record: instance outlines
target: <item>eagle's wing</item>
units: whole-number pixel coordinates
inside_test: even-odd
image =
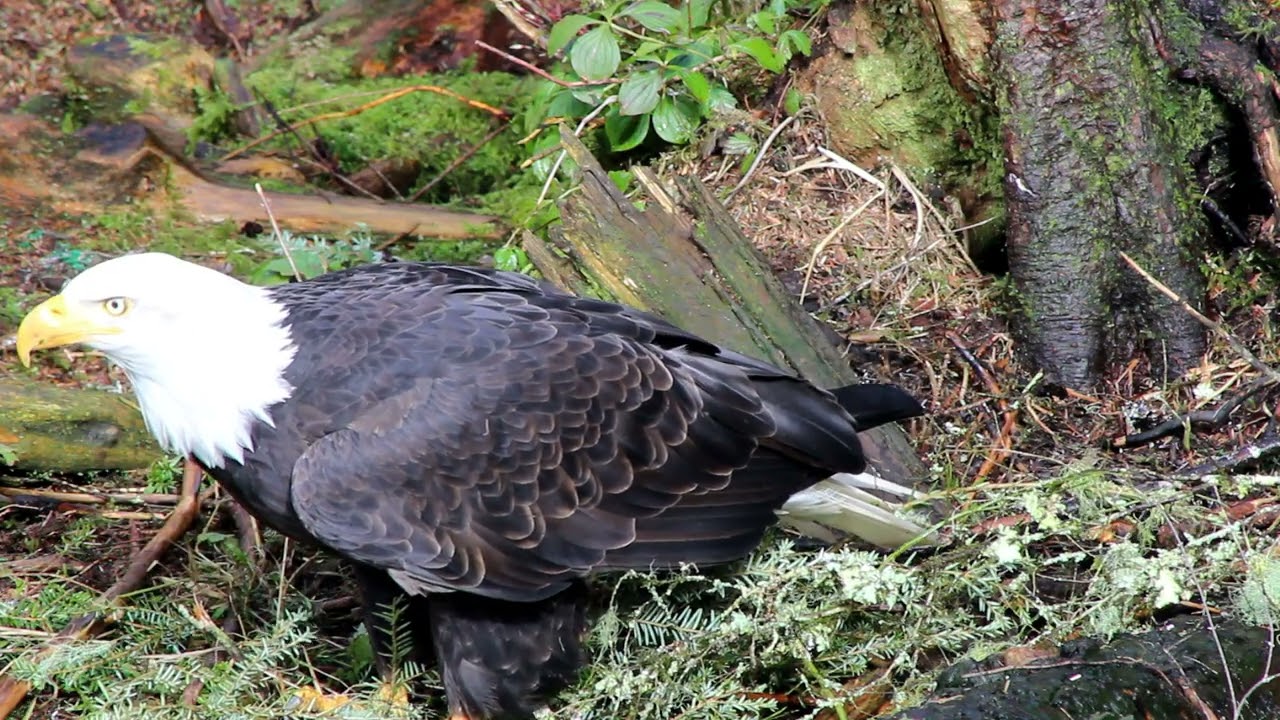
[[[291,497],[300,519],[318,539],[351,558],[384,569],[410,591],[468,589],[491,597],[528,600],[546,597],[616,556],[618,566],[725,560],[749,550],[788,494],[826,475],[760,444],[778,442],[779,433],[813,434],[813,422],[779,418],[742,364],[639,340],[655,332],[640,318],[575,307],[572,299],[462,289],[438,297],[415,325],[403,325],[393,341],[403,356],[394,364],[384,359],[366,372],[413,374],[398,390],[372,399],[345,426],[315,441],[295,464]],[[820,398],[839,425],[852,437],[849,419],[830,398]],[[791,390],[799,397],[815,391],[797,380]],[[761,462],[760,472],[734,472]]]

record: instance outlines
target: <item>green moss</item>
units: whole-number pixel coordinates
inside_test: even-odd
[[[353,172],[377,160],[395,157],[416,159],[423,167],[410,192],[440,176],[474,147],[481,146],[423,196],[422,200],[439,203],[515,188],[532,180],[517,168],[526,155],[513,128],[485,142],[497,122],[491,114],[435,91],[414,91],[343,118],[322,121],[303,132],[304,137],[318,132],[334,155],[342,172]],[[439,87],[466,98],[513,111],[525,107],[534,84],[531,80],[504,73],[454,73],[426,76],[376,79],[341,79],[343,62],[319,52],[296,67],[267,67],[246,77],[246,83],[274,105],[287,122],[298,122],[319,114],[357,109],[395,92],[417,85]],[[288,134],[272,142],[275,147],[296,146],[296,139]]]
[[[984,101],[971,102],[954,89],[941,62],[929,30],[925,26],[913,2],[896,2],[877,9],[873,20],[879,51],[849,59],[849,95],[842,110],[837,131],[845,138],[865,138],[869,149],[877,145],[892,151],[916,177],[930,178],[943,184],[960,183],[972,186],[976,178],[980,184],[975,190],[988,197],[1000,197],[1002,152],[997,116],[986,109]]]

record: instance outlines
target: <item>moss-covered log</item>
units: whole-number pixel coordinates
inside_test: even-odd
[[[1177,94],[1156,51],[1149,26],[1163,22],[1160,8],[1138,0],[1086,0],[1068,5],[1052,0],[1003,0],[997,3],[996,67],[1006,95],[1003,120],[1006,155],[1005,196],[1009,220],[1007,240],[1011,272],[1021,306],[1021,332],[1037,362],[1058,381],[1071,386],[1092,386],[1102,369],[1145,351],[1156,379],[1178,374],[1196,362],[1204,350],[1204,332],[1195,320],[1125,267],[1116,254],[1123,250],[1195,306],[1203,300],[1203,282],[1188,251],[1203,244],[1204,223],[1187,188],[1185,151],[1200,139],[1179,119]]]
[[[562,204],[563,224],[551,230],[552,243],[564,254],[559,256],[535,240],[528,252],[546,274],[571,287],[593,286],[596,293],[654,312],[713,341],[797,371],[819,385],[834,387],[861,380],[818,323],[798,306],[722,206],[696,179],[686,178],[670,191],[644,170],[636,172],[649,195],[648,206],[642,211],[623,195],[588,150],[566,130],[561,137],[569,156],[581,171],[581,187]],[[923,477],[921,464],[899,428],[892,425],[866,432],[864,443],[874,469],[887,478],[908,484]],[[573,272],[563,260],[567,256],[586,279],[570,279]]]
[[[1221,619],[1212,627],[1199,616],[1186,616],[1147,633],[1121,636],[1108,643],[1095,639],[1079,639],[1052,650],[1020,648],[979,662],[965,661],[944,672],[929,702],[893,715],[890,720],[1023,720],[1027,718],[1081,718],[1187,720],[1218,718],[1260,720],[1280,717],[1280,675],[1275,675],[1274,630]]]
[[[144,468],[163,455],[153,440],[131,396],[101,390],[64,388],[20,378],[0,378],[0,444],[18,469],[42,471],[69,472]]]

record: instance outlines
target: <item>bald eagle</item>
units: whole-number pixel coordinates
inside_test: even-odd
[[[114,258],[84,271],[22,320],[16,350],[25,365],[33,350],[80,343],[100,351],[126,371],[149,430],[163,447],[191,458],[262,522],[290,537],[334,552],[352,567],[379,671],[390,678],[390,631],[384,606],[402,599],[420,660],[438,662],[451,714],[474,719],[527,718],[575,678],[583,659],[587,580],[603,571],[718,565],[745,557],[782,512],[819,517],[832,498],[802,492],[834,475],[845,483],[840,494],[845,528],[891,548],[928,532],[856,488],[866,463],[857,431],[921,414],[921,405],[897,387],[872,384],[825,390],[768,363],[728,350],[643,311],[571,294],[521,274],[435,263],[378,263],[273,287],[256,287],[209,268],[156,252]]]

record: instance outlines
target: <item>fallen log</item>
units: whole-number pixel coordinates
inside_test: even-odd
[[[130,396],[96,389],[70,389],[25,379],[9,377],[0,379],[0,443],[16,469],[36,471],[77,472],[92,470],[120,470],[144,468],[164,455],[147,431],[141,415]]]
[[[1218,619],[1212,625],[1199,615],[1179,617],[1149,632],[1120,636],[1107,643],[1094,637],[1074,640],[1053,649],[1020,648],[980,661],[964,661],[944,671],[930,701],[894,714],[888,720],[1022,720],[1026,718],[1155,718],[1173,720],[1227,718],[1257,720],[1280,717],[1280,663],[1275,661],[1275,628],[1252,626],[1237,620]]]
[[[562,223],[549,229],[550,246],[530,234],[523,237],[527,254],[544,275],[577,292],[589,289],[629,305],[648,310],[720,344],[794,370],[821,386],[834,387],[867,380],[854,371],[839,349],[832,344],[820,323],[803,310],[784,288],[767,263],[715,197],[695,178],[683,178],[671,190],[644,168],[635,173],[650,198],[645,209],[640,209],[619,190],[587,148],[568,129],[562,129],[562,146],[580,171],[580,188],[561,204]],[[922,465],[899,426],[884,426],[864,433],[864,445],[874,470],[883,478],[909,486],[924,478]]]
[[[177,205],[201,222],[269,223],[268,215],[255,189],[226,183],[188,161],[181,152],[183,138],[155,117],[139,116],[120,124],[91,126],[73,136],[63,135],[56,127],[35,117],[0,115],[0,135],[9,139],[0,150],[0,207],[45,207],[73,214],[104,214],[142,202],[161,212],[170,212]],[[406,234],[439,239],[499,238],[503,233],[499,217],[449,210],[418,203],[397,203],[358,197],[266,191],[265,195],[280,227],[298,233],[341,234],[363,224],[372,233],[392,236]]]

